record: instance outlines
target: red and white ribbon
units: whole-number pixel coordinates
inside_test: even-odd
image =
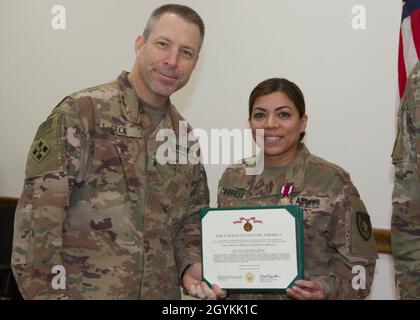
[[[281,193],[284,197],[288,197],[292,192],[294,187],[293,188],[293,184],[289,183],[286,184],[286,185],[281,188]]]

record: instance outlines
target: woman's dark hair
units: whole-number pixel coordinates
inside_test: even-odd
[[[264,81],[258,84],[253,90],[250,95],[249,100],[249,119],[251,119],[252,112],[255,102],[259,97],[279,91],[283,93],[293,102],[297,109],[301,119],[305,113],[305,104],[304,97],[302,92],[296,84],[284,78],[272,78]],[[305,132],[303,132],[300,137],[299,142],[304,138]]]

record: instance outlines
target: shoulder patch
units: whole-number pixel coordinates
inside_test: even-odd
[[[361,255],[365,257],[372,257],[376,256],[376,243],[374,238],[372,235],[373,230],[370,218],[362,201],[357,197],[350,197],[351,216],[350,219],[350,249],[351,253],[357,255]]]
[[[44,173],[56,170],[60,168],[61,162],[60,150],[59,129],[58,121],[59,115],[55,114],[40,125],[35,138],[30,148],[27,160],[25,175],[28,177],[45,174]]]
[[[39,141],[35,141],[35,142],[32,146],[30,152],[31,156],[39,163],[41,163],[46,157],[50,151],[51,149],[47,142],[46,142],[41,139],[37,140]]]
[[[50,117],[40,125],[36,133],[35,138],[35,139],[49,132],[53,129],[53,124],[54,120],[53,117]]]
[[[367,241],[371,238],[372,232],[372,226],[370,220],[370,218],[368,214],[364,212],[357,212],[356,214],[356,218],[357,228],[359,232],[359,233],[364,240]]]

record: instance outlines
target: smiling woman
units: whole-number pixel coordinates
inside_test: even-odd
[[[308,118],[305,112],[305,104],[303,94],[295,84],[285,79],[273,78],[262,82],[252,91],[249,101],[249,121],[256,143],[264,148],[264,171],[259,175],[245,175],[246,163],[230,166],[224,173],[219,183],[218,196],[218,207],[237,207],[281,205],[289,203],[300,206],[304,213],[304,280],[297,281],[294,287],[281,294],[268,293],[250,294],[238,291],[229,293],[229,297],[235,299],[253,298],[258,299],[345,299],[364,298],[369,295],[377,256],[370,218],[362,201],[347,172],[338,166],[311,154],[302,142]],[[352,272],[355,268],[363,271],[358,275],[363,277],[363,285],[355,285]],[[228,193],[221,191],[226,189],[241,191],[241,197],[235,197],[236,192]],[[263,129],[263,135],[257,135],[257,129]]]
[[[303,95],[299,88],[293,83],[285,79],[268,79],[257,86],[251,94],[249,104],[249,120],[252,130],[254,138],[258,143],[263,141],[265,157],[265,164],[269,166],[280,166],[286,164],[295,158],[298,148],[298,142],[304,138],[307,121],[307,116],[305,113],[305,104]],[[264,129],[264,137],[256,137],[257,129]]]

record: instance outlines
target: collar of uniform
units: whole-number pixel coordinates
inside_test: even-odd
[[[305,144],[299,142],[299,150],[297,158],[291,163],[289,168],[286,173],[286,179],[285,183],[293,184],[293,192],[297,192],[302,190],[304,185],[304,178],[305,168],[310,155],[310,153]]]
[[[306,146],[302,143],[299,143],[299,150],[297,158],[290,164],[286,172],[285,182],[283,179],[284,175],[275,178],[268,183],[265,183],[262,174],[257,175],[245,176],[245,172],[242,172],[242,177],[246,177],[245,179],[241,179],[241,181],[235,182],[235,186],[238,188],[247,190],[255,196],[267,196],[281,193],[281,187],[287,183],[291,183],[294,187],[293,192],[298,192],[302,190],[304,186],[304,176],[307,160],[309,159],[310,153]]]
[[[128,79],[128,71],[122,71],[117,80],[119,94],[122,111],[124,115],[129,122],[135,123],[139,123],[139,100],[136,93],[134,89],[131,85]]]
[[[283,183],[285,178],[284,174],[279,175],[267,183],[264,179],[263,173],[257,175],[253,175],[248,178],[245,185],[244,185],[246,190],[253,194],[254,197],[258,197],[275,195],[280,194]]]
[[[239,172],[240,179],[235,179],[233,183],[232,183],[236,188],[246,190],[251,194],[256,197],[267,196],[275,192],[274,187],[274,179],[268,183],[264,183],[263,174],[251,175],[246,175],[246,170],[249,169],[254,168],[256,163],[259,161],[263,161],[261,153],[251,158],[242,160],[241,168]],[[252,160],[248,162],[253,164],[249,165],[247,160]]]
[[[168,109],[164,116],[157,126],[155,128],[151,136],[152,137],[154,138],[160,129],[169,129],[174,130],[175,133],[177,133],[176,128],[173,124],[172,118]],[[146,114],[142,114],[142,116],[146,116]]]
[[[266,196],[271,194],[274,193],[273,187],[273,185],[274,187],[273,180],[266,184],[261,173],[258,175],[254,175],[250,176],[250,177],[247,184],[246,185],[246,190],[248,191],[256,197]]]
[[[167,109],[165,113],[163,118],[161,120],[156,126],[154,122],[153,121],[152,116],[147,112],[146,111],[143,105],[144,102],[140,99],[138,99],[138,120],[137,120],[141,127],[146,131],[149,136],[154,137],[160,128],[172,128],[168,123],[169,119],[168,118],[168,110],[170,105],[170,101],[168,98],[168,100],[165,107]]]
[[[150,134],[161,126],[155,127],[151,118],[146,112],[142,105],[141,101],[138,97],[136,92],[129,81],[128,78],[129,73],[123,70],[117,80],[120,99],[123,114],[129,122],[138,124]],[[169,110],[171,105],[170,99],[168,99],[167,104]],[[168,112],[167,112],[163,120],[166,119]],[[168,126],[164,126],[165,128]]]

